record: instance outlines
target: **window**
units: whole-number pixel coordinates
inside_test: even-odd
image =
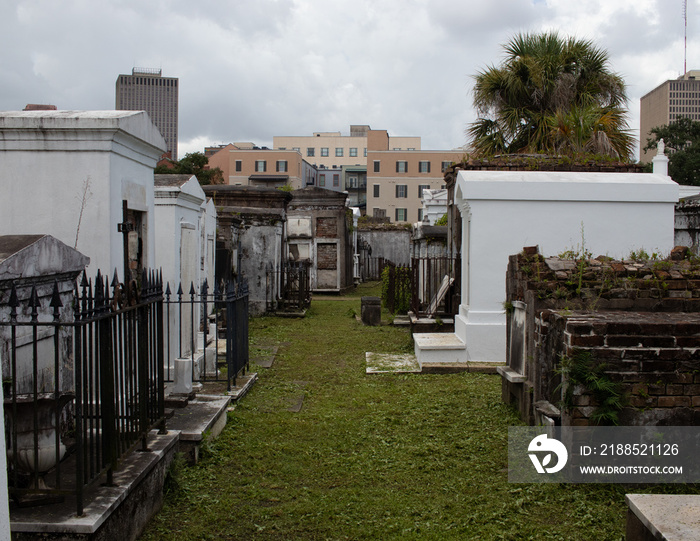
[[[357,157],[358,155],[357,148],[350,148],[349,151],[349,156],[352,157]]]
[[[396,198],[407,198],[407,185],[403,185],[397,184],[396,187]]]
[[[378,198],[380,195],[380,185],[378,184],[374,184],[373,187],[373,197]]]
[[[242,161],[240,160],[236,160],[235,165],[235,170],[238,172],[242,171]]]
[[[373,211],[373,216],[376,218],[385,218],[386,216],[386,209],[374,208]]]
[[[363,156],[366,157],[367,157],[367,148],[364,148],[363,151]]]
[[[358,188],[358,177],[353,175],[354,176],[348,176],[347,182],[347,186],[345,187],[352,188]]]
[[[307,150],[307,157],[314,157],[315,155],[315,148],[313,147],[308,147]]]
[[[287,172],[288,170],[287,163],[289,163],[285,160],[278,160],[276,163],[276,171],[279,172]]]
[[[380,172],[380,161],[378,160],[374,160],[374,172]]]
[[[399,173],[406,173],[407,171],[407,162],[405,161],[397,161],[396,164],[396,172]]]
[[[265,172],[266,170],[266,161],[264,160],[257,160],[255,163],[255,171],[258,172]]]
[[[322,147],[321,150],[321,156],[324,157],[328,157],[329,155],[329,151],[328,147]]]
[[[339,187],[339,174],[333,174],[333,187]]]
[[[441,165],[441,171],[444,172],[451,166],[451,162],[447,161],[443,161]]]
[[[395,211],[395,221],[406,221],[407,217],[407,209],[403,208],[396,208]]]
[[[344,149],[339,147],[336,147],[335,150],[335,156],[338,157],[342,157],[344,154]]]
[[[418,209],[418,221],[421,222],[423,221],[423,213],[424,209],[423,208],[419,208],[421,209]]]
[[[319,174],[319,186],[325,186],[325,174]]]
[[[419,172],[422,173],[430,173],[430,162],[428,161],[420,161],[419,164]]]
[[[430,189],[430,185],[419,185],[418,188],[418,195],[419,199],[423,197],[423,190],[426,189]]]

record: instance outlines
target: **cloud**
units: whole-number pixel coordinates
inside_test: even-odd
[[[624,76],[630,88],[632,127],[638,128],[639,97],[668,78],[677,76],[683,67],[681,1],[677,6],[662,0],[588,0],[493,0],[489,2],[465,2],[456,0],[263,0],[223,3],[212,0],[111,0],[10,0],[0,4],[0,40],[5,52],[0,59],[3,76],[0,109],[22,109],[27,102],[46,102],[69,109],[113,109],[115,79],[135,66],[162,68],[164,76],[180,77],[180,151],[202,150],[203,142],[219,143],[246,140],[270,146],[274,135],[305,135],[317,131],[349,131],[350,124],[367,124],[395,135],[420,135],[425,148],[451,148],[465,144],[464,127],[476,117],[471,102],[472,76],[483,67],[501,62],[502,44],[517,32],[549,29],[593,40],[609,52],[612,68]],[[700,0],[690,0],[688,57],[697,63],[700,43],[692,26],[700,9]]]

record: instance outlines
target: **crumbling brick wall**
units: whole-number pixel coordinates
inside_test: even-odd
[[[531,423],[539,422],[543,404],[561,407],[561,423],[578,425],[593,424],[599,407],[592,393],[582,385],[573,386],[568,402],[562,400],[568,383],[563,361],[585,351],[596,366],[603,362],[605,375],[620,388],[624,405],[617,420],[621,424],[670,424],[685,425],[700,422],[700,375],[700,331],[700,260],[690,257],[687,249],[678,248],[668,260],[641,258],[625,261],[614,261],[608,258],[580,259],[544,258],[533,248],[511,257],[508,268],[506,310],[517,300],[526,305],[525,351],[527,360],[524,369],[526,381],[513,383],[503,378],[503,395],[505,400],[516,401],[523,418]],[[508,350],[511,345],[508,331]]]
[[[605,312],[570,312],[545,310],[537,315],[536,364],[561,365],[563,359],[585,352],[589,353],[592,363],[602,363],[606,376],[620,388],[623,407],[619,412],[619,423],[623,425],[689,425],[700,423],[700,319],[700,313],[638,312],[609,311]],[[601,405],[586,385],[575,385],[571,397],[571,403],[562,406],[562,424],[580,426],[595,424],[595,412]],[[550,378],[542,390],[550,402],[562,402],[567,383],[565,374],[558,374],[551,367]]]

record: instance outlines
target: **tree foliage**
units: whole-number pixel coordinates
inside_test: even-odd
[[[627,160],[632,153],[634,142],[627,120],[625,83],[621,77],[609,69],[607,52],[596,47],[591,41],[560,37],[556,32],[537,34],[518,34],[504,45],[505,57],[501,65],[488,67],[475,76],[474,103],[480,117],[466,129],[476,154],[489,155],[501,153],[550,153],[570,155],[599,154]]]
[[[187,153],[180,161],[171,161],[169,165],[161,165],[155,168],[155,174],[190,174],[196,176],[201,185],[216,184],[223,184],[223,171],[218,167],[211,169],[207,167],[209,161],[207,156],[200,152]]]
[[[682,185],[700,185],[700,122],[685,118],[679,118],[669,124],[650,129],[652,137],[647,139],[644,150],[652,150],[656,148],[659,140],[663,139],[667,150],[669,150],[669,174],[673,180]]]

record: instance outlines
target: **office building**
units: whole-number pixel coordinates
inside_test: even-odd
[[[640,162],[649,163],[657,152],[654,150],[644,151],[647,139],[651,137],[650,130],[655,127],[666,125],[682,117],[688,118],[696,121],[700,119],[700,70],[690,71],[675,80],[666,81],[645,95],[640,100]]]
[[[358,166],[367,164],[368,140],[368,134],[374,131],[367,125],[350,125],[350,135],[343,135],[339,132],[314,132],[312,136],[273,136],[273,148],[280,150],[295,150],[301,153],[306,161],[319,167],[328,169],[339,168],[343,166]],[[389,148],[396,150],[421,150],[421,138],[413,136],[390,136],[389,141]]]
[[[210,155],[208,165],[211,169],[216,167],[221,168],[225,184],[243,186],[263,186],[276,188],[288,185],[293,189],[297,189],[316,184],[316,168],[304,160],[299,152],[290,150],[272,150],[265,148],[260,148],[250,143],[236,143],[223,146],[216,152]]]
[[[167,150],[172,160],[178,160],[178,106],[179,84],[178,78],[168,77],[163,77],[161,69],[133,68],[131,75],[120,74],[116,82],[116,95],[115,110],[142,110],[147,112],[151,120],[161,133],[167,144]]]

